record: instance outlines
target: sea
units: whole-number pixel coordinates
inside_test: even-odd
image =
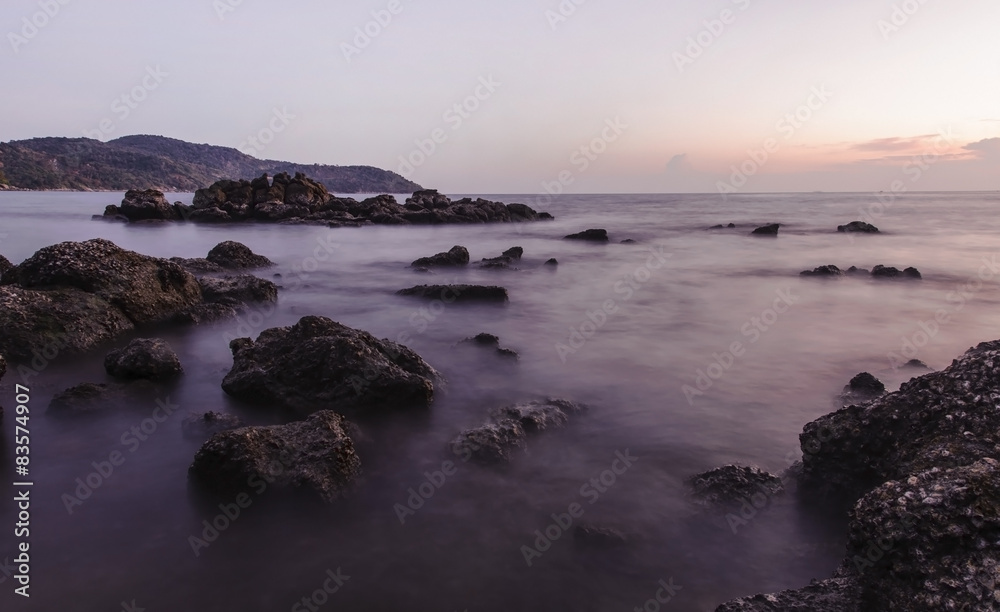
[[[128,335],[83,356],[58,356],[29,378],[31,420],[30,600],[17,596],[14,482],[15,384],[23,382],[15,363],[0,384],[2,421],[0,505],[0,599],[3,610],[186,611],[413,610],[431,612],[709,610],[734,597],[801,587],[831,575],[844,558],[847,515],[810,503],[792,491],[749,502],[727,514],[706,511],[690,497],[692,476],[726,464],[756,465],[779,476],[801,457],[798,436],[805,424],[842,406],[843,387],[859,372],[873,373],[890,391],[926,370],[903,365],[914,358],[936,371],[977,343],[1000,338],[1000,193],[822,193],[701,195],[470,195],[530,205],[554,214],[555,221],[512,224],[339,228],[274,225],[124,224],[91,219],[122,199],[122,193],[0,192],[0,253],[16,264],[54,242],[106,238],[124,248],[159,257],[201,257],[222,240],[238,240],[277,264],[256,273],[280,285],[278,304],[257,306],[236,320],[191,327],[156,326],[132,334],[165,338],[178,353],[186,373],[164,392],[173,415],[156,424],[153,401],[65,420],[46,412],[52,394],[82,382],[108,382],[102,355],[131,339]],[[282,424],[295,418],[270,406],[248,406],[227,396],[219,385],[232,365],[229,340],[292,324],[305,315],[320,315],[410,346],[442,374],[432,407],[360,423],[363,478],[354,495],[328,506],[248,490],[249,504],[208,496],[188,480],[188,468],[201,442],[183,437],[180,423],[189,412],[226,411],[253,425]],[[498,406],[547,397],[565,398],[588,406],[564,428],[533,434],[505,467],[478,465],[451,454],[448,442],[463,430],[481,425]],[[422,283],[503,285],[511,297],[506,305],[431,302],[394,295],[397,290]],[[474,263],[517,245],[525,250],[516,270],[467,268],[416,272],[409,263],[458,245],[468,247]],[[800,272],[828,264],[869,269],[877,265],[918,268],[923,279],[876,279],[864,274],[832,278],[803,277]],[[623,546],[595,547],[573,537],[577,526],[615,529],[627,538]],[[516,361],[460,341],[485,331],[520,356]],[[564,240],[565,235],[593,228],[607,229],[608,243]],[[841,234],[836,227],[860,219],[881,228],[878,234]],[[751,236],[755,226],[781,223],[778,237]],[[171,201],[191,202],[192,194],[167,194]]]

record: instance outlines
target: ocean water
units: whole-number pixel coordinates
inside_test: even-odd
[[[557,216],[555,222],[468,226],[340,228],[264,225],[202,226],[189,224],[133,226],[90,220],[121,193],[0,193],[0,252],[16,263],[53,242],[101,237],[148,255],[200,257],[221,240],[237,240],[278,263],[258,273],[282,286],[278,303],[239,320],[198,327],[156,327],[135,334],[165,337],[178,353],[187,373],[166,392],[178,411],[142,440],[122,436],[153,414],[155,403],[65,421],[44,412],[52,394],[82,381],[104,382],[103,353],[57,359],[32,380],[31,605],[13,594],[14,580],[0,571],[3,610],[120,610],[127,604],[154,610],[342,610],[495,611],[526,610],[625,611],[643,607],[667,583],[674,597],[646,609],[703,611],[737,596],[803,586],[831,574],[843,557],[845,518],[804,506],[793,495],[777,496],[740,523],[709,517],[690,503],[686,478],[726,463],[752,463],[778,474],[800,455],[797,436],[804,424],[839,407],[837,395],[855,373],[869,370],[893,389],[920,371],[895,367],[913,357],[938,370],[977,342],[1000,338],[1000,222],[997,193],[918,193],[879,199],[875,194],[633,195],[563,196],[538,207]],[[354,496],[327,508],[251,493],[251,503],[196,555],[190,542],[234,500],[207,498],[188,484],[187,469],[200,443],[181,437],[183,414],[211,410],[235,413],[250,424],[280,423],[289,418],[271,409],[243,405],[225,396],[219,384],[231,365],[227,339],[293,323],[307,314],[323,315],[381,337],[402,338],[446,377],[430,410],[364,423],[363,484]],[[495,406],[545,396],[572,398],[590,407],[564,429],[533,436],[507,467],[493,469],[455,461],[446,443],[463,429],[480,425]],[[400,288],[429,282],[501,284],[511,292],[509,305],[438,305],[393,295]],[[460,243],[476,260],[519,245],[526,251],[517,271],[476,269],[417,274],[407,264]],[[823,265],[918,267],[920,281],[802,278],[798,272]],[[613,526],[630,536],[631,545],[610,551],[582,548],[555,523]],[[14,366],[0,385],[0,404],[6,407],[0,456],[4,474],[13,474]],[[116,450],[125,461],[70,513],[63,499]],[[0,485],[0,560],[13,557],[14,492],[7,476]],[[495,334],[521,357],[516,364],[457,342],[482,331]],[[607,228],[610,244],[565,241],[561,236],[590,228]],[[434,493],[401,521],[398,510],[429,478]],[[835,227],[861,218],[882,228],[880,235],[844,235]],[[753,226],[781,222],[778,238],[750,237]],[[322,592],[329,571],[348,577],[332,596]],[[535,206],[537,196],[486,196]],[[452,475],[434,475],[448,459],[457,462]],[[190,202],[191,194],[171,194],[170,199]],[[732,221],[738,229],[706,230]],[[583,515],[565,517],[573,503]]]

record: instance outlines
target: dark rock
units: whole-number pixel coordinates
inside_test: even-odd
[[[565,239],[579,240],[601,242],[608,242],[609,240],[607,230],[603,229],[589,229],[582,232],[565,236]]]
[[[273,262],[266,257],[253,253],[251,249],[241,243],[232,241],[226,241],[217,245],[210,250],[206,258],[209,261],[225,269],[240,269],[257,268],[273,266]]]
[[[799,273],[803,276],[824,276],[828,277],[833,276],[840,276],[844,275],[844,272],[834,265],[825,265],[816,268],[810,271],[808,270]]]
[[[729,223],[727,226],[727,228],[731,228],[730,229],[738,227],[733,223]]]
[[[555,258],[551,258],[545,262],[545,265],[552,266],[558,266],[558,262]]]
[[[519,260],[522,258],[524,251],[522,247],[518,246],[515,246],[502,252],[502,257],[508,257],[515,260]]]
[[[456,245],[447,252],[439,253],[433,256],[418,259],[411,263],[411,266],[416,267],[447,266],[458,266],[467,265],[471,259],[468,251],[465,247]]]
[[[904,367],[922,369],[930,369],[928,365],[922,361],[918,359],[912,359],[902,366]]]
[[[134,329],[134,324],[118,309],[99,297],[77,289],[55,289],[36,291],[8,285],[0,287],[0,351],[11,361],[29,363],[34,357],[32,351],[50,355],[78,353],[91,349],[126,331]]]
[[[302,413],[325,409],[354,413],[412,407],[427,407],[432,400],[437,372],[410,349],[388,340],[379,340],[366,332],[353,329],[323,317],[307,316],[291,327],[274,328],[263,331],[255,342],[247,338],[233,340],[230,345],[234,356],[233,367],[221,385],[227,394],[251,403],[270,404]]]
[[[181,309],[202,302],[201,290],[195,277],[176,263],[127,251],[104,239],[93,239],[83,242],[65,242],[42,249],[4,275],[2,281],[4,285],[18,285],[25,289],[75,288],[97,297],[118,308],[134,323],[146,323],[165,319]]]
[[[609,549],[622,547],[629,543],[627,536],[619,530],[612,528],[589,525],[578,525],[574,528],[573,535],[575,545],[598,549]]]
[[[851,266],[846,272],[846,274],[851,275],[862,274],[866,275],[870,274],[869,270],[865,269],[858,268],[855,266]]]
[[[842,225],[837,228],[838,232],[865,233],[878,233],[879,229],[873,225],[860,221],[854,221],[846,225]]]
[[[233,218],[225,211],[218,208],[193,209],[187,219],[193,222],[210,223],[225,223],[232,222]]]
[[[519,354],[515,351],[511,349],[505,348],[497,348],[497,354],[502,357],[511,359],[515,360],[519,360]]]
[[[538,219],[541,220],[554,220],[554,215],[553,217],[550,213],[544,212],[539,212],[538,215]]]
[[[2,255],[0,255],[0,277],[9,270],[15,267],[11,262]]]
[[[183,419],[181,426],[184,437],[203,440],[222,432],[240,428],[244,426],[241,420],[235,415],[210,411],[206,413],[190,414]]]
[[[509,298],[506,288],[496,286],[463,285],[421,285],[398,291],[397,295],[420,297],[430,299],[438,299],[445,303],[473,301],[508,302]]]
[[[907,278],[921,279],[922,277],[921,273],[917,269],[913,267],[908,267],[903,270],[903,276]]]
[[[463,432],[452,441],[451,446],[452,452],[466,459],[472,459],[483,464],[507,463],[510,459],[510,454],[513,449],[526,447],[526,434],[564,426],[572,416],[585,410],[584,406],[562,399],[549,398],[545,400],[537,400],[501,407],[492,412],[488,421],[480,427]]]
[[[132,222],[148,220],[178,220],[180,217],[172,204],[166,199],[161,191],[151,189],[143,191],[131,190],[127,191],[118,211],[106,209],[105,215],[111,216],[122,215]],[[109,211],[113,214],[108,215]]]
[[[514,269],[513,264],[521,259],[523,255],[523,248],[519,247],[513,247],[503,252],[501,256],[493,258],[483,258],[480,268],[493,269]]]
[[[901,271],[894,267],[888,267],[881,265],[876,265],[871,272],[871,276],[878,278],[897,278],[901,277],[908,278],[920,279],[922,274],[915,268],[910,267],[901,272]]]
[[[852,378],[848,385],[844,389],[842,397],[850,401],[866,401],[884,394],[886,390],[884,384],[874,376],[867,372],[862,372]]]
[[[248,492],[255,479],[266,481],[269,488],[285,491],[298,490],[316,496],[319,500],[328,503],[346,495],[353,489],[361,471],[361,464],[347,430],[348,426],[344,417],[329,410],[321,410],[302,421],[267,427],[247,427],[216,434],[201,447],[189,469],[190,475],[221,496]]]
[[[171,321],[178,324],[191,324],[195,325],[234,318],[247,307],[245,303],[234,300],[223,300],[219,302],[200,304],[185,309],[177,313],[172,317]]]
[[[1,381],[7,370],[7,363],[3,355],[0,355],[0,379]]]
[[[637,242],[633,239],[625,239],[619,242],[622,244],[634,244]]]
[[[780,224],[771,224],[765,226],[759,227],[753,230],[752,235],[777,236],[780,228]]]
[[[77,416],[109,410],[123,408],[141,401],[152,400],[153,394],[157,392],[156,388],[146,381],[138,381],[126,384],[83,383],[55,394],[52,398],[47,410],[57,416]]]
[[[116,378],[133,379],[164,379],[174,377],[182,373],[183,369],[178,357],[167,342],[161,339],[138,338],[133,340],[123,349],[115,349],[107,354],[104,361],[104,367],[108,374]]]
[[[860,612],[860,588],[855,580],[850,578],[835,578],[823,581],[815,581],[807,587],[797,590],[789,590],[771,594],[738,599],[719,606],[714,612]]]
[[[754,466],[727,465],[695,476],[691,480],[693,498],[701,505],[713,509],[727,509],[738,506],[749,500],[755,505],[753,500],[761,496],[768,499],[785,491],[781,479]]]
[[[198,279],[205,301],[226,303],[227,299],[244,303],[257,302],[277,302],[278,294],[277,286],[271,281],[250,275],[218,277],[203,277]]]
[[[499,347],[499,338],[494,335],[486,333],[480,333],[474,337],[468,338],[463,341],[473,343],[484,346]]]

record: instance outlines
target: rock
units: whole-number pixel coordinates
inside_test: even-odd
[[[912,359],[906,363],[903,367],[911,368],[924,369],[930,370],[928,365],[922,361],[918,359]]]
[[[235,415],[210,411],[205,413],[190,414],[185,417],[181,424],[183,435],[188,438],[199,439],[203,440],[222,432],[240,428],[244,426],[241,420]]]
[[[731,228],[730,229],[738,227],[733,223],[729,223],[727,226],[727,228]]]
[[[716,608],[715,612],[855,612],[860,610],[860,589],[855,580],[846,578],[836,578],[823,581],[815,581],[807,587],[797,590],[788,590],[773,594],[755,596],[731,601]]]
[[[799,273],[803,276],[822,276],[827,277],[844,275],[844,272],[834,265],[825,265],[816,268],[810,271],[808,270]]]
[[[474,301],[503,302],[510,301],[506,288],[497,286],[463,285],[421,285],[397,291],[397,295],[420,297],[430,299],[440,300],[445,303]]]
[[[562,399],[549,398],[545,400],[536,400],[502,407],[493,411],[488,421],[480,427],[462,432],[451,443],[451,451],[465,460],[472,459],[481,464],[509,463],[511,453],[514,449],[526,447],[526,434],[563,426],[574,415],[585,410],[584,406]]]
[[[516,361],[519,360],[519,354],[515,351],[511,349],[505,348],[497,348],[497,354],[501,357],[512,359]]]
[[[1,381],[7,370],[7,363],[3,355],[0,355],[0,379]]]
[[[99,297],[77,289],[53,289],[42,291],[26,290],[18,286],[0,286],[0,352],[14,362],[30,363],[34,358],[33,351],[46,355],[78,353],[89,350],[126,331],[134,329],[134,324],[118,309]]]
[[[574,543],[580,546],[598,549],[610,549],[622,547],[628,544],[628,539],[626,535],[617,529],[590,525],[577,525],[574,529],[573,533]]]
[[[844,387],[842,397],[849,401],[866,401],[884,394],[886,390],[884,384],[874,376],[867,372],[862,372],[852,378],[848,385]]]
[[[862,233],[878,233],[879,229],[873,225],[860,221],[855,221],[845,225],[838,226],[837,231],[839,232]]]
[[[871,276],[878,278],[898,278],[900,277],[918,279],[922,278],[921,274],[916,268],[910,267],[901,272],[901,271],[894,267],[888,267],[881,265],[876,265],[871,272]]]
[[[694,476],[691,480],[693,498],[698,504],[711,509],[726,510],[740,505],[749,500],[754,504],[753,500],[762,495],[766,500],[785,491],[781,479],[754,466],[727,465]]]
[[[104,239],[94,239],[83,242],[65,242],[42,249],[3,276],[2,284],[19,286],[25,289],[75,288],[100,298],[120,310],[134,323],[147,323],[166,319],[181,309],[202,302],[201,290],[195,277],[176,263],[127,251]]]
[[[502,253],[501,257],[489,258],[484,258],[480,267],[484,268],[511,269],[517,269],[512,267],[513,263],[520,260],[523,255],[523,248],[519,247],[512,247]]]
[[[193,222],[210,223],[227,223],[233,221],[232,217],[225,211],[215,208],[208,208],[204,209],[196,209],[191,211],[188,216],[188,220]]]
[[[83,383],[55,394],[49,403],[48,411],[59,416],[77,416],[114,409],[122,408],[142,400],[150,399],[157,390],[146,381],[138,381],[128,384]]]
[[[222,268],[231,270],[267,267],[274,266],[273,262],[266,257],[256,254],[248,247],[238,242],[230,241],[225,241],[212,248],[207,255],[206,259]]]
[[[195,325],[234,318],[247,307],[245,303],[235,300],[220,299],[220,302],[200,304],[185,309],[177,313],[172,317],[171,322],[179,324],[191,324]]]
[[[245,338],[232,341],[230,345],[234,356],[234,365],[221,384],[225,392],[234,397],[252,403],[273,405],[304,414],[324,409],[355,413],[414,407],[428,407],[432,400],[437,372],[412,350],[388,340],[379,340],[366,332],[353,329],[323,317],[307,316],[291,327],[266,329],[255,341]]]
[[[634,244],[637,242],[633,239],[625,239],[620,241],[621,244]]]
[[[474,343],[482,346],[499,347],[499,337],[488,333],[481,333],[474,337],[468,338],[462,341],[465,342]]]
[[[104,361],[104,367],[108,374],[116,378],[133,379],[141,378],[154,380],[171,378],[180,375],[183,371],[179,358],[166,341],[156,338],[152,339],[139,338],[132,340],[124,349],[115,349],[107,354]]]
[[[579,240],[601,242],[608,242],[609,240],[607,230],[603,229],[589,229],[582,232],[565,236],[564,239]]]
[[[226,300],[234,300],[241,303],[262,302],[276,302],[278,297],[277,286],[271,281],[250,275],[240,275],[238,276],[227,276],[219,278],[211,277],[201,277],[198,281],[206,302],[226,303]]]
[[[180,216],[174,206],[166,199],[161,191],[149,189],[144,191],[132,190],[127,191],[117,211],[106,209],[105,216],[112,216],[120,215],[125,217],[131,222],[150,220],[179,220]]]
[[[416,267],[449,266],[458,266],[467,265],[471,259],[468,251],[465,247],[456,245],[447,252],[439,253],[433,256],[418,259],[411,263],[411,266]]]
[[[15,267],[11,262],[2,255],[0,255],[0,277],[9,270]]]
[[[556,266],[558,265],[558,261],[554,258],[550,258],[550,259],[546,261],[544,265],[551,266]]]
[[[862,590],[861,600],[866,610],[1000,610],[1000,512],[1000,463],[991,458],[984,458],[970,465],[944,470],[937,468],[883,484],[864,496],[852,510],[844,573],[856,575]],[[888,543],[889,550],[875,558],[870,559],[872,543]]]
[[[302,421],[267,427],[247,427],[215,434],[198,451],[189,470],[190,475],[216,493],[225,496],[245,492],[254,480],[266,481],[269,488],[284,491],[294,490],[303,491],[329,504],[352,490],[361,472],[361,463],[347,430],[347,420],[331,410],[321,410]]]
[[[752,235],[777,236],[780,228],[780,224],[771,224],[766,226],[758,227],[752,231]]]
[[[524,251],[522,247],[518,246],[515,246],[502,252],[502,257],[508,257],[515,260],[519,260],[522,258]]]
[[[851,266],[846,272],[846,274],[851,275],[862,274],[866,275],[870,274],[869,270],[865,269],[858,268],[855,266]]]

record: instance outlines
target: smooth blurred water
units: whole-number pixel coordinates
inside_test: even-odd
[[[321,610],[631,610],[653,597],[662,578],[683,587],[664,609],[709,610],[731,597],[804,585],[833,571],[843,554],[844,522],[799,508],[793,496],[780,497],[734,534],[724,522],[707,520],[686,499],[685,478],[728,462],[747,462],[778,473],[798,456],[798,434],[805,423],[838,407],[835,396],[856,372],[871,371],[893,389],[918,371],[893,369],[888,354],[903,354],[904,338],[923,345],[912,354],[937,370],[978,341],[1000,338],[997,193],[910,193],[880,208],[870,193],[718,196],[565,196],[542,207],[557,216],[555,222],[469,226],[340,228],[264,225],[192,225],[131,226],[90,220],[121,193],[0,193],[0,253],[17,263],[49,243],[102,237],[148,255],[198,257],[222,240],[237,240],[277,262],[276,268],[258,272],[283,286],[275,311],[203,327],[139,330],[169,340],[187,370],[169,396],[182,408],[133,452],[121,443],[122,434],[152,414],[153,404],[67,421],[45,416],[51,394],[83,381],[104,382],[103,350],[52,364],[33,381],[32,607],[10,594],[12,579],[3,580],[3,609],[120,610],[124,600],[154,610],[287,610],[322,586],[328,568],[351,577]],[[283,422],[281,414],[233,402],[219,387],[232,362],[226,338],[295,322],[306,314],[323,315],[382,337],[402,338],[447,377],[430,411],[364,425],[371,442],[360,450],[366,478],[357,495],[328,509],[261,496],[197,558],[187,540],[220,510],[189,487],[186,470],[199,444],[181,437],[180,420],[188,411],[227,410],[256,425]],[[550,395],[586,402],[591,409],[563,430],[540,434],[503,470],[464,465],[403,525],[392,508],[450,458],[446,442],[504,403]],[[634,536],[636,544],[622,551],[579,549],[566,533],[528,568],[521,550],[575,501],[585,508],[579,522],[615,527]],[[429,282],[502,284],[511,292],[509,306],[452,305],[440,309],[393,294],[400,288]],[[519,271],[469,269],[422,274],[408,268],[409,261],[458,245],[468,246],[475,261],[519,244],[526,252]],[[922,281],[802,278],[798,272],[825,264],[915,266],[925,275]],[[60,498],[117,449],[126,462],[70,515]],[[580,488],[626,451],[639,459],[591,504]],[[0,386],[0,403],[8,408],[1,449],[4,473],[13,470],[13,371]],[[516,364],[456,342],[480,332],[492,332],[521,356]],[[871,210],[881,235],[844,235],[835,226],[862,218],[858,209]],[[15,505],[0,502],[0,560],[9,552]],[[594,227],[607,228],[613,240],[605,245],[562,240],[562,235]],[[782,222],[779,238],[750,237],[753,226]],[[716,376],[703,395],[685,395],[684,385],[695,389],[699,371]],[[790,296],[787,312],[769,312],[779,295]],[[537,197],[483,196],[534,205]],[[724,355],[735,341],[743,344],[736,358]],[[738,230],[706,230],[733,221]],[[939,310],[948,322],[930,324]]]

